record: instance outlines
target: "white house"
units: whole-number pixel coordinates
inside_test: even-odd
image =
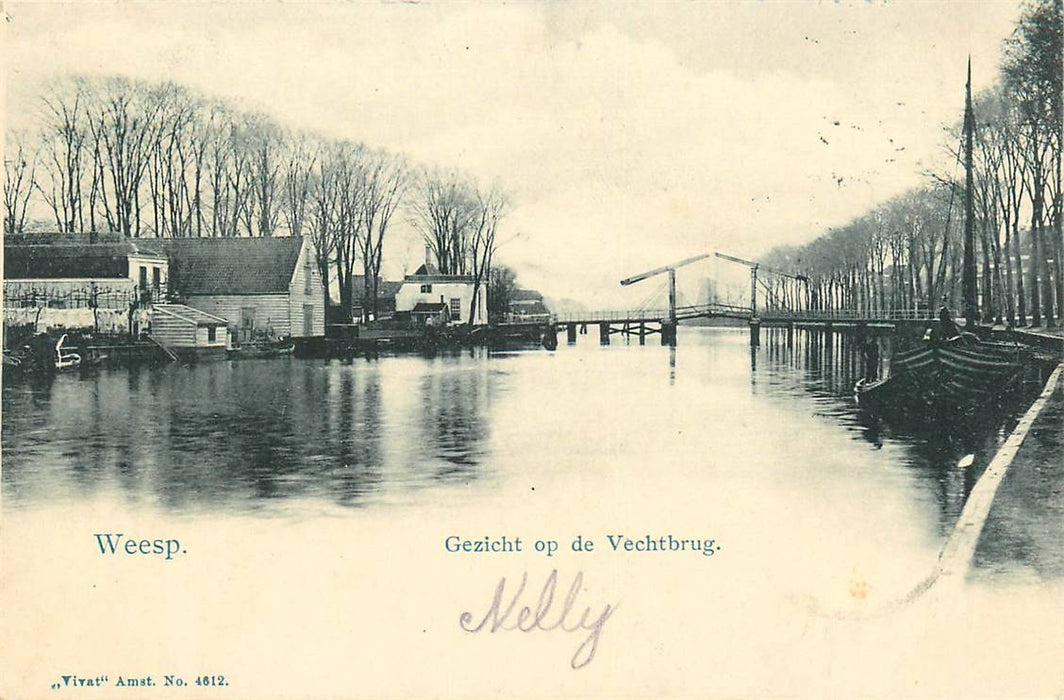
[[[7,327],[31,325],[38,331],[54,328],[70,329],[81,328],[107,333],[137,333],[142,323],[147,322],[150,305],[166,297],[169,262],[156,241],[140,239],[94,243],[86,236],[62,234],[47,234],[33,237],[10,237],[5,241],[3,261],[4,323]]]
[[[451,325],[468,324],[474,291],[474,281],[473,276],[441,274],[426,254],[426,263],[416,270],[414,274],[405,276],[402,285],[396,294],[395,301],[397,313],[407,312],[411,314],[420,303],[422,309],[428,309],[426,305],[445,304],[448,312],[447,317]],[[483,325],[487,323],[486,283],[482,283],[473,316],[473,325]]]
[[[91,243],[81,237],[68,237],[56,234],[54,242],[25,244],[8,242],[4,247],[4,284],[5,306],[17,307],[38,306],[53,308],[103,308],[126,309],[135,304],[161,300],[167,293],[168,259],[155,241],[131,239],[119,242]],[[51,237],[42,237],[40,241],[47,241]]]

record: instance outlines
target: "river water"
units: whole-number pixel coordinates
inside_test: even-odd
[[[828,346],[821,337],[800,333],[790,348],[782,335],[768,335],[760,348],[751,352],[746,333],[737,329],[682,329],[678,348],[618,342],[601,348],[592,333],[554,353],[533,349],[490,353],[482,349],[432,357],[387,357],[379,361],[262,360],[100,371],[91,377],[64,374],[46,383],[8,383],[3,390],[3,489],[8,508],[30,507],[40,502],[113,496],[159,509],[270,512],[374,507],[383,503],[481,499],[500,494],[500,486],[537,480],[578,455],[590,469],[609,467],[611,480],[629,477],[619,468],[641,455],[640,473],[726,453],[735,457],[726,465],[707,462],[699,478],[707,489],[724,479],[788,478],[807,482],[811,493],[854,489],[847,499],[898,500],[911,512],[900,526],[920,529],[932,540],[949,530],[981,469],[1011,423],[1008,419],[945,431],[891,425],[857,411],[851,389],[864,368],[840,335]],[[750,465],[782,450],[786,455],[761,476]],[[971,468],[956,468],[959,459],[973,452],[977,460]]]
[[[889,641],[913,628],[838,627],[833,616],[900,599],[929,574],[974,482],[1012,427],[1016,409],[955,429],[891,425],[857,410],[851,388],[865,368],[846,342],[798,332],[791,347],[782,335],[763,332],[762,346],[751,350],[746,329],[681,328],[676,349],[621,340],[602,348],[594,331],[557,350],[472,351],[351,361],[286,359],[229,361],[58,376],[47,383],[5,382],[3,389],[3,490],[8,561],[17,573],[4,595],[87,602],[87,581],[50,575],[54,561],[92,578],[92,612],[74,618],[45,606],[11,629],[30,633],[41,618],[63,617],[49,654],[85,654],[81,639],[118,608],[130,627],[96,659],[159,664],[163,653],[132,621],[139,615],[160,615],[140,592],[168,585],[162,622],[171,634],[193,636],[231,669],[242,671],[247,692],[285,688],[252,673],[264,664],[289,664],[293,678],[326,697],[346,693],[320,684],[339,664],[359,674],[365,696],[434,693],[433,672],[480,679],[458,687],[463,695],[499,692],[501,681],[481,671],[530,651],[520,639],[492,646],[457,629],[457,614],[490,593],[499,575],[569,571],[582,559],[590,593],[622,597],[607,661],[591,685],[572,685],[544,669],[566,666],[572,650],[544,644],[514,676],[529,695],[667,691],[660,679],[714,655],[717,664],[760,670],[718,681],[709,694],[758,695],[782,689],[819,695],[869,694],[869,678],[887,695],[912,689],[895,670],[910,668],[932,689],[953,691],[954,674],[975,665],[971,691],[987,691],[986,677],[1015,670],[987,647],[926,668],[919,650],[955,643],[953,631],[925,635],[908,643]],[[190,553],[155,570],[100,558],[90,533],[123,529],[180,537]],[[716,555],[610,552],[610,535],[714,539]],[[444,538],[524,537],[524,554],[476,556],[446,552]],[[373,661],[390,653],[412,659],[425,672],[398,680]],[[374,654],[350,656],[344,650],[366,643],[345,621],[356,618],[375,631]],[[294,635],[304,641],[294,661],[269,641]],[[578,534],[597,542],[594,554],[573,554],[568,544]],[[533,541],[554,539],[561,550],[549,559],[531,550]],[[764,672],[787,685],[757,685]],[[703,630],[722,629],[707,647]]]

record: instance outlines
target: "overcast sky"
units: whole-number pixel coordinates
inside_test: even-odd
[[[681,3],[356,4],[6,5],[5,71],[8,121],[24,124],[43,79],[68,73],[117,74],[176,82],[272,115],[284,124],[403,152],[415,162],[461,168],[485,183],[496,179],[512,193],[516,206],[505,224],[499,258],[517,269],[520,281],[552,296],[577,298],[591,305],[623,305],[648,293],[637,285],[620,296],[619,278],[706,250],[719,250],[750,258],[779,243],[801,243],[923,180],[920,172],[943,163],[943,126],[962,115],[966,57],[971,53],[976,90],[995,80],[1001,42],[1011,31],[1018,9],[1016,2],[753,2]],[[385,271],[395,275],[421,255],[413,233],[400,226],[386,254]],[[685,285],[720,268],[714,264],[681,275]]]

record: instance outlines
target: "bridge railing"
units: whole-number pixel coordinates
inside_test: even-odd
[[[668,309],[641,309],[639,310],[616,310],[576,312],[557,314],[555,318],[555,323],[589,323],[607,321],[658,321],[668,317]]]
[[[904,309],[873,311],[842,310],[796,310],[767,308],[759,311],[757,318],[766,321],[814,322],[818,321],[865,322],[929,321],[937,319],[937,312],[930,309]],[[664,308],[651,309],[586,311],[557,314],[551,317],[551,322],[556,324],[569,323],[628,322],[659,322],[668,318],[669,312]],[[709,304],[676,306],[677,320],[705,317],[751,318],[751,309],[747,307],[717,303]]]
[[[575,312],[557,314],[554,318],[554,323],[582,323],[639,321],[658,322],[669,318],[669,311],[665,308],[650,308],[630,310],[606,310]],[[676,315],[679,320],[702,316],[750,317],[750,309],[746,307],[715,303],[711,304],[676,306]]]
[[[710,304],[679,306],[677,308],[677,314],[678,318],[708,315],[715,316],[738,317],[749,317],[751,314],[751,309],[747,307],[721,303],[712,303]]]
[[[758,314],[759,318],[766,320],[823,321],[928,321],[937,319],[937,312],[930,309],[904,309],[869,311],[847,310],[804,310],[766,309]]]

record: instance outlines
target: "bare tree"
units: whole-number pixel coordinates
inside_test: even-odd
[[[201,148],[197,142],[196,132],[198,105],[189,93],[173,85],[166,85],[165,109],[160,112],[161,127],[160,135],[150,156],[147,177],[153,213],[153,228],[157,235],[168,237],[191,237],[199,217],[197,210],[198,198],[192,192],[198,188],[202,169]],[[190,174],[197,179],[189,183]]]
[[[352,142],[323,141],[304,135],[292,135],[265,115],[244,113],[223,103],[211,102],[175,84],[150,84],[118,77],[102,79],[75,78],[58,83],[42,100],[44,115],[40,149],[11,146],[12,157],[5,164],[5,231],[21,230],[38,194],[54,213],[56,227],[62,232],[107,231],[126,236],[271,236],[285,229],[291,235],[312,238],[328,304],[333,290],[338,290],[342,311],[350,317],[356,293],[363,295],[365,316],[376,315],[385,243],[395,215],[410,199],[409,216],[432,248],[442,273],[472,276],[478,296],[489,278],[496,228],[507,207],[499,191],[478,192],[466,177],[454,171],[434,171],[416,179],[402,157]]]
[[[224,237],[229,235],[229,223],[233,218],[230,213],[232,206],[230,192],[228,187],[230,163],[232,156],[233,145],[231,136],[232,120],[224,106],[216,104],[211,107],[207,120],[203,145],[205,152],[207,183],[211,213],[210,233],[211,237]]]
[[[408,170],[404,161],[400,158],[384,152],[377,152],[367,155],[361,205],[361,231],[358,238],[363,264],[364,277],[363,288],[363,317],[367,321],[370,313],[376,318],[378,311],[379,276],[382,263],[383,243],[393,215],[399,207],[409,182]]]
[[[470,307],[468,324],[472,326],[475,320],[480,294],[488,279],[497,245],[497,235],[499,225],[508,212],[510,205],[509,197],[496,185],[485,192],[478,190],[476,194],[476,212],[474,216],[469,248],[470,270],[473,280],[473,291]]]
[[[227,173],[227,186],[231,202],[230,218],[228,228],[229,236],[240,236],[242,230],[248,237],[254,234],[256,201],[253,182],[254,152],[254,137],[247,119],[242,115],[233,119],[229,125],[230,153],[229,167]]]
[[[328,291],[330,278],[329,265],[333,265],[343,318],[351,318],[356,263],[359,256],[364,184],[365,147],[360,144],[341,142],[328,146],[317,158],[318,166],[310,196],[311,212],[306,222],[318,252],[320,268]]]
[[[280,217],[281,199],[281,178],[282,156],[285,145],[285,136],[280,128],[263,115],[254,115],[248,119],[248,146],[251,152],[250,174],[253,192],[252,196],[257,214],[255,221],[258,236],[269,237],[274,235]]]
[[[40,161],[45,173],[45,178],[35,178],[34,184],[53,213],[58,232],[76,232],[84,229],[84,214],[82,184],[86,135],[86,91],[81,81],[62,81],[51,86],[42,99],[43,108]]]
[[[340,307],[345,319],[351,318],[354,298],[355,272],[360,250],[361,225],[365,186],[366,148],[361,144],[342,142],[334,148],[330,162],[335,190],[334,195],[335,206],[332,232],[334,247],[336,276],[340,297]]]
[[[95,89],[90,105],[93,138],[100,143],[103,162],[103,189],[113,206],[107,206],[108,225],[124,236],[139,236],[141,232],[140,187],[150,161],[157,148],[166,123],[161,117],[172,94],[163,87],[156,87],[122,78],[109,78]]]
[[[314,175],[318,160],[317,149],[306,135],[300,135],[290,139],[284,165],[282,177],[283,190],[281,204],[281,213],[290,235],[295,236],[303,235],[314,182]]]
[[[424,171],[420,177],[410,207],[412,224],[421,234],[437,262],[437,267],[442,274],[466,274],[468,267],[468,253],[469,233],[477,214],[477,204],[475,192],[466,179],[454,171]]]
[[[1061,91],[1062,16],[1060,0],[1042,0],[1026,3],[1013,35],[1006,44],[1002,67],[1002,76],[1008,96],[1018,106],[1020,135],[1025,147],[1023,151],[1029,177],[1024,180],[1031,203],[1031,267],[1029,273],[1032,313],[1035,325],[1039,324],[1044,314],[1046,326],[1055,325],[1054,310],[1054,297],[1047,251],[1056,247],[1055,240],[1045,238],[1056,233],[1045,225],[1054,218],[1052,212],[1046,215],[1047,202],[1051,209],[1057,205],[1052,191],[1057,161],[1061,158]]]
[[[328,153],[324,153],[315,159],[319,165],[308,176],[307,203],[308,207],[303,225],[315,248],[316,262],[323,280],[326,308],[330,307],[330,264],[335,252],[334,224],[336,205],[336,190],[335,179]]]
[[[36,167],[36,152],[32,151],[27,152],[26,143],[26,134],[22,132],[7,132],[4,165],[4,235],[23,233],[25,226],[25,221],[30,197],[34,188]]]

